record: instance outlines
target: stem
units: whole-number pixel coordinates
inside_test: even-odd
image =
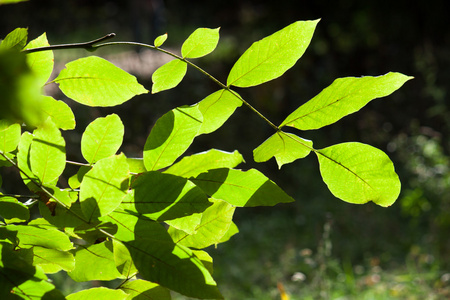
[[[90,164],[77,162],[66,160],[67,165],[68,164],[80,166],[85,166],[89,167],[91,166]]]

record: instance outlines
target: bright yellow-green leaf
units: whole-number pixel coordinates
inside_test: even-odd
[[[0,50],[14,49],[15,50],[22,50],[25,46],[27,41],[28,33],[28,29],[26,28],[17,28],[11,32],[1,41],[0,46]]]
[[[129,171],[125,156],[122,153],[121,155],[108,157],[98,161],[90,171],[86,173],[80,187],[80,199],[82,211],[89,221],[97,217],[107,215],[120,205],[121,201],[125,197],[128,186]]]
[[[42,86],[47,82],[50,77],[52,73],[54,64],[54,60],[53,51],[49,50],[50,51],[41,51],[27,54],[26,56],[28,65],[33,72],[39,80],[39,84]],[[31,41],[26,45],[25,49],[30,49],[40,47],[49,46],[49,44],[45,33],[37,38]]]
[[[75,260],[71,252],[62,251],[54,249],[50,249],[36,246],[37,247],[33,247],[33,255],[34,253],[33,261],[33,265],[37,265],[44,269],[45,274],[55,273],[61,270],[70,271],[74,269],[75,265]]]
[[[7,225],[6,227],[9,231],[13,231],[17,232],[16,236],[19,242],[18,246],[22,248],[30,248],[35,246],[39,246],[51,249],[54,249],[62,251],[67,251],[73,248],[73,246],[69,239],[67,235],[60,231],[47,228],[46,229],[40,228],[36,226],[26,225]]]
[[[137,274],[137,270],[134,264],[130,254],[129,251],[125,245],[117,240],[113,240],[114,258],[115,264],[117,269],[121,274],[127,278],[131,278]]]
[[[163,44],[167,39],[168,36],[166,32],[165,34],[158,36],[154,41],[154,45],[155,47],[159,47],[163,45]]]
[[[254,43],[237,61],[230,72],[227,81],[228,86],[248,87],[258,85],[279,77],[292,67],[303,54],[311,41],[315,28],[319,20],[312,21],[298,21],[263,39]]]
[[[182,46],[181,51],[183,58],[196,58],[204,56],[212,52],[216,47],[218,43],[219,37],[219,28],[214,29],[204,28],[197,28],[186,40]]]
[[[170,291],[167,289],[155,283],[139,279],[136,280],[128,281],[120,286],[121,291],[122,290],[129,295],[125,300],[141,300],[145,299],[152,300],[152,299],[159,300],[170,300],[171,298]]]
[[[114,113],[103,118],[98,118],[88,125],[82,136],[81,143],[81,151],[84,158],[91,164],[95,163],[97,161],[115,154],[122,144],[124,133],[124,126],[119,116]]]
[[[231,152],[233,153],[214,149],[189,156],[186,156],[178,162],[173,165],[168,169],[164,172],[171,174],[187,178],[194,177],[198,175],[211,169],[224,168],[233,168],[240,164],[244,162],[243,156],[237,151]]]
[[[350,203],[361,204],[371,201],[378,205],[386,207],[392,205],[399,195],[401,185],[398,176],[395,172],[393,164],[387,155],[383,151],[365,144],[352,142],[334,145],[317,151],[316,152],[320,165],[320,171],[323,179],[334,196]]]
[[[197,104],[203,116],[203,123],[201,128],[198,134],[207,134],[212,132],[216,130],[222,126],[234,112],[236,109],[242,105],[242,101],[230,92],[226,90],[219,90],[208,96]]]
[[[194,213],[194,214],[183,217],[178,218],[171,220],[166,220],[165,223],[176,229],[181,230],[189,234],[194,234],[196,231],[197,226],[199,225],[202,219],[202,214],[200,213]]]
[[[50,119],[47,119],[47,121],[34,131],[34,137],[31,145],[30,154],[30,158],[31,170],[39,179],[41,183],[47,184],[47,183],[51,184],[56,180],[57,180],[64,170],[66,162],[65,143],[60,131]]]
[[[280,131],[278,131],[253,151],[255,162],[264,162],[275,156],[279,169],[283,165],[305,157],[309,154],[312,149],[312,141],[301,138],[293,134]]]
[[[326,88],[315,97],[301,106],[287,117],[280,126],[288,126],[297,128],[301,130],[308,130],[317,129],[335,122],[347,115],[358,111],[373,99],[384,97],[389,95],[401,87],[404,83],[413,78],[399,73],[392,72],[385,75],[376,77],[367,76],[357,78],[353,77],[341,78],[335,80],[330,86]]]
[[[279,203],[286,203],[294,201],[291,197],[286,194],[283,190],[256,169],[251,169],[247,171],[243,171],[223,168],[219,169],[210,170],[197,176],[191,180],[207,194],[213,198],[222,200],[239,207],[268,206],[272,206]]]
[[[124,291],[115,289],[109,289],[105,287],[98,287],[84,290],[71,294],[66,297],[67,300],[85,300],[89,299],[102,300],[112,300],[110,299],[119,300],[123,300],[127,299],[128,295]]]
[[[7,4],[12,4],[20,2],[29,1],[27,0],[0,0],[0,5]]]
[[[44,114],[51,118],[52,122],[59,128],[65,130],[70,130],[74,129],[76,124],[74,115],[70,107],[64,102],[60,100],[56,100],[49,96],[43,96],[40,104],[40,108]]]
[[[86,166],[81,166],[77,172],[77,173],[70,177],[68,181],[69,186],[73,189],[76,189],[80,187],[82,180],[84,176],[92,167]]]
[[[20,174],[24,182],[32,191],[35,191],[39,188],[31,182],[29,178],[36,179],[34,180],[38,181],[36,175],[31,171],[30,158],[30,153],[31,145],[33,141],[33,135],[28,132],[24,132],[21,137],[18,148],[17,161],[18,166],[21,170]]]
[[[21,128],[20,124],[15,123],[11,123],[5,120],[0,120],[0,151],[3,153],[14,151],[17,147],[19,143],[21,135]]]
[[[152,88],[152,94],[158,93],[158,92],[176,87],[180,83],[184,77],[187,71],[187,63],[180,60],[176,59],[167,63],[160,67],[153,73],[152,78],[153,85]]]
[[[82,104],[90,106],[115,106],[123,103],[137,95],[143,94],[148,92],[144,87],[137,82],[136,77],[133,76],[109,62],[99,57],[91,56],[76,60],[66,64],[66,68],[62,70],[57,78],[53,82],[58,83],[59,87],[66,96]]]
[[[145,166],[148,171],[161,169],[169,166],[174,163],[176,159],[184,153],[192,143],[202,125],[202,115],[195,105],[190,107],[182,107],[176,108],[159,118],[156,123],[147,139],[144,149],[143,157]]]
[[[4,220],[6,224],[19,223],[28,221],[30,217],[30,214],[27,206],[26,206],[13,197],[0,196],[0,215]]]

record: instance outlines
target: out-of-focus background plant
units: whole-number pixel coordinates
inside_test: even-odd
[[[168,32],[169,38],[165,45],[176,47],[197,27],[221,28],[221,38],[218,48],[211,56],[199,61],[201,66],[222,80],[238,57],[251,43],[297,20],[322,19],[310,47],[297,65],[283,77],[262,86],[242,91],[244,97],[276,123],[282,121],[288,113],[315,95],[337,77],[384,74],[391,70],[414,76],[414,80],[384,101],[373,101],[359,112],[317,132],[302,134],[307,138],[310,133],[318,148],[344,141],[361,141],[386,151],[394,162],[402,182],[402,190],[399,200],[387,210],[371,204],[360,206],[347,204],[332,197],[319,177],[319,171],[313,157],[283,167],[280,173],[274,161],[258,167],[296,199],[295,203],[277,206],[271,209],[259,208],[239,211],[236,218],[240,233],[214,251],[216,278],[226,299],[279,299],[283,294],[295,299],[445,299],[450,296],[450,102],[448,92],[450,88],[450,36],[448,17],[450,1],[368,1],[342,0],[330,2],[306,1],[210,1],[152,0],[114,1],[36,0],[0,7],[0,37],[17,27],[28,27],[30,39],[45,31],[51,44],[75,42],[93,39],[114,31],[120,40],[132,40],[151,43],[156,36]],[[129,154],[142,147],[154,121],[166,111],[182,103],[196,103],[214,90],[213,84],[205,84],[200,74],[191,71],[178,89],[161,94],[139,96],[119,108],[85,108],[67,100],[77,115],[84,115],[78,121],[79,134],[93,118],[119,110],[126,128],[124,147]],[[232,150],[237,145],[251,167],[251,151],[272,132],[248,111],[242,108],[227,125],[209,137],[200,138],[192,152],[213,148]],[[97,50],[114,63],[137,76],[144,85],[151,87],[151,73],[168,59],[157,53],[119,47]],[[55,53],[55,61],[61,67],[70,60],[86,54],[71,50]],[[80,287],[68,279],[55,275],[52,280],[63,290],[72,291]],[[3,190],[15,182],[17,174],[3,174]],[[68,159],[78,157],[81,153],[68,153]],[[66,136],[67,143],[80,138]],[[60,100],[64,95],[54,95]]]

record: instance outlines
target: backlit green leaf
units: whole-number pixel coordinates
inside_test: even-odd
[[[186,151],[193,141],[202,125],[202,115],[195,105],[190,107],[182,107],[176,108],[159,118],[156,123],[147,139],[144,149],[143,157],[145,166],[148,171],[161,169],[171,165],[180,156]]]
[[[163,45],[163,44],[167,39],[168,36],[166,32],[165,34],[158,36],[154,41],[154,45],[155,47],[159,47]]]
[[[51,118],[52,122],[59,128],[65,130],[71,130],[75,128],[75,118],[73,113],[70,107],[64,102],[59,100],[55,100],[55,99],[49,96],[43,96],[40,104],[40,108],[44,114]]]
[[[234,222],[232,222],[228,230],[222,238],[220,239],[219,243],[223,243],[227,241],[233,236],[238,233],[239,233],[239,230],[237,226]]]
[[[170,227],[168,231],[175,243],[177,243],[191,248],[202,249],[215,244],[219,243],[222,238],[228,230],[232,222],[232,218],[235,210],[235,207],[223,201],[216,200],[214,204],[205,210],[202,214],[201,223],[197,226],[194,234],[190,235],[183,231]]]
[[[242,101],[230,92],[226,90],[219,90],[208,96],[204,99],[198,103],[198,107],[201,112],[203,116],[203,123],[201,128],[198,134],[207,134],[212,132],[216,130],[222,126],[234,112],[236,109],[242,105]]]
[[[222,150],[211,149],[211,150],[204,152],[185,157],[165,171],[167,173],[187,178],[194,177],[198,175],[211,169],[224,168],[233,168],[235,167],[244,161],[243,157],[238,151],[230,152],[220,151]]]
[[[184,77],[187,71],[187,63],[180,60],[176,59],[167,63],[160,67],[153,73],[152,78],[153,85],[152,88],[152,94],[153,94],[176,87],[180,83]]]
[[[203,191],[191,182],[184,178],[169,174],[166,174],[155,171],[151,171],[138,176],[132,185],[132,189],[122,203],[122,208],[126,210],[136,211],[152,219],[160,221],[169,220],[204,211],[211,204]]]
[[[213,198],[223,200],[231,204],[239,207],[268,206],[272,206],[278,203],[285,203],[294,201],[291,197],[286,194],[283,190],[256,169],[251,169],[247,171],[243,171],[232,169],[215,169],[199,175],[195,178],[191,180],[207,194]]]
[[[4,220],[6,224],[25,222],[29,220],[30,214],[27,206],[26,206],[13,197],[0,196],[0,215]]]
[[[142,173],[146,171],[143,159],[141,158],[127,158],[127,162],[129,166],[131,174],[132,173]]]
[[[88,166],[81,166],[77,172],[77,173],[70,177],[68,181],[69,186],[73,189],[76,189],[80,187],[82,180],[84,176],[92,167]]]
[[[319,20],[312,21],[298,21],[267,37],[255,43],[240,57],[231,70],[227,80],[227,86],[248,87],[258,85],[279,77],[292,67],[303,54],[310,43],[315,28]]]
[[[39,178],[40,182],[45,184],[52,183],[57,180],[64,170],[66,162],[65,141],[61,134],[60,130],[56,126],[49,118],[39,128],[34,131],[34,137],[31,145],[30,154],[31,171]]]
[[[182,46],[181,51],[183,58],[196,58],[204,56],[212,52],[216,47],[219,40],[219,28],[214,29],[204,28],[197,28],[186,40]]]
[[[30,189],[34,191],[39,187],[32,183],[29,178],[37,179],[36,175],[33,174],[31,170],[30,159],[30,152],[31,146],[33,139],[33,135],[28,132],[24,132],[21,137],[18,148],[17,161],[18,166],[21,170],[20,174],[24,182]]]
[[[33,265],[38,265],[43,269],[46,274],[55,273],[61,270],[70,271],[74,269],[75,265],[75,260],[72,254],[69,252],[52,249],[45,248],[35,246],[37,247],[33,247]]]
[[[18,246],[22,248],[30,248],[34,246],[37,246],[64,251],[68,251],[73,247],[67,235],[62,232],[57,230],[45,229],[40,228],[35,226],[25,225],[7,225],[6,227],[9,231],[13,231],[17,232]]]
[[[354,142],[335,145],[316,151],[320,165],[320,171],[323,179],[333,195],[347,202],[358,204],[362,204],[371,201],[381,206],[389,206],[394,203],[400,192],[401,185],[398,176],[395,172],[393,164],[387,155],[380,150],[368,145]]]
[[[54,60],[53,51],[41,51],[27,54],[26,56],[28,65],[33,72],[39,80],[39,84],[42,86],[47,82],[51,75],[53,70]],[[40,47],[49,46],[46,35],[45,33],[37,38],[31,41],[26,45],[25,49],[30,49]]]
[[[385,75],[376,77],[367,76],[358,78],[353,77],[341,78],[337,79],[328,87],[312,99],[300,107],[288,116],[279,127],[288,126],[297,128],[301,130],[306,130],[317,129],[335,122],[347,115],[358,111],[373,99],[384,97],[389,95],[401,87],[404,83],[413,78],[399,73],[391,73]]]
[[[9,49],[22,50],[25,46],[27,41],[28,33],[28,29],[26,28],[17,28],[11,32],[1,41],[0,46],[0,50],[5,50]]]
[[[116,268],[114,257],[112,250],[112,242],[109,241],[84,247],[80,245],[75,253],[75,268],[67,274],[75,281],[80,282],[92,280],[112,280],[118,278],[123,278]]]
[[[90,106],[116,106],[128,100],[137,95],[143,94],[148,92],[144,87],[137,82],[136,78],[109,62],[101,58],[95,56],[91,56],[76,60],[66,64],[66,68],[62,70],[57,78],[53,82],[58,83],[59,87],[66,96],[82,104]]]
[[[115,154],[122,144],[124,133],[124,127],[122,122],[118,115],[112,114],[102,118],[98,118],[88,125],[82,136],[81,143],[81,151],[84,158],[91,164],[95,163],[99,160]]]
[[[134,264],[128,249],[125,245],[117,240],[113,240],[113,251],[115,264],[117,269],[121,274],[127,278],[131,278],[137,274],[137,270]]]
[[[125,156],[122,153],[121,155],[108,157],[98,161],[90,171],[86,173],[80,187],[80,196],[81,208],[85,216],[90,220],[109,213],[119,206],[126,193],[128,186],[129,171]]]
[[[119,287],[122,290],[129,295],[125,300],[146,300],[146,299],[150,300],[154,299],[163,300],[170,300],[171,296],[169,290],[155,283],[139,279],[135,280],[129,281]]]
[[[89,299],[102,300],[112,300],[110,299],[119,300],[123,300],[127,299],[128,295],[124,291],[115,289],[109,289],[105,287],[99,287],[97,288],[93,288],[84,290],[71,294],[66,297],[67,300],[85,300]]]
[[[293,134],[280,131],[278,131],[253,151],[254,159],[257,162],[264,162],[275,156],[279,169],[283,165],[305,157],[309,154],[312,149],[312,141],[303,139]]]
[[[178,218],[171,220],[166,220],[165,223],[176,229],[181,230],[189,234],[194,234],[198,225],[199,225],[202,219],[202,214],[200,213],[194,213],[194,214],[179,218]]]
[[[15,123],[11,123],[5,120],[0,120],[0,151],[3,153],[14,151],[17,147],[19,143],[21,135],[21,128],[20,124]]]

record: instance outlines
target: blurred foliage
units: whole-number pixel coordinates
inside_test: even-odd
[[[350,205],[332,198],[321,181],[315,160],[310,157],[278,170],[274,161],[261,165],[261,169],[297,200],[294,204],[277,206],[275,210],[261,208],[242,211],[235,217],[241,233],[213,253],[218,280],[231,298],[278,299],[277,282],[283,282],[292,299],[338,298],[347,295],[347,299],[383,299],[391,298],[438,299],[448,297],[450,258],[450,178],[449,174],[450,136],[449,88],[450,76],[450,33],[447,29],[450,2],[445,0],[419,1],[374,1],[340,0],[331,2],[303,1],[294,4],[290,1],[183,1],[179,0],[127,1],[66,1],[42,0],[2,7],[0,14],[0,36],[17,27],[29,27],[31,38],[47,30],[50,43],[77,42],[91,39],[116,31],[119,40],[136,40],[151,43],[157,35],[169,32],[166,45],[178,45],[197,27],[221,28],[221,37],[217,51],[198,63],[222,81],[239,55],[255,41],[297,20],[322,18],[309,49],[296,66],[283,77],[260,87],[242,91],[242,96],[277,124],[291,111],[317,94],[337,77],[384,74],[391,70],[415,76],[413,81],[388,99],[374,101],[356,115],[347,117],[336,124],[314,133],[304,132],[303,137],[313,137],[317,147],[325,147],[337,142],[358,140],[386,151],[393,159],[403,185],[401,197],[391,208],[383,209],[371,204],[360,206]],[[179,96],[194,104],[216,89],[215,85],[205,82],[201,74],[190,72],[178,89],[160,95],[140,96],[115,111],[111,109],[87,109],[76,126],[81,132],[94,117],[117,112],[133,134],[125,135],[124,151],[131,153],[142,146],[154,121],[164,112],[180,103]],[[240,109],[224,127],[208,138],[200,137],[191,152],[214,148],[232,151],[232,145],[240,145],[248,167],[252,166],[251,151],[272,133],[270,128],[264,125],[248,110]],[[323,288],[328,295],[317,295],[318,287]],[[140,80],[150,89],[150,79],[144,78]],[[76,142],[79,137],[66,137],[68,143]],[[3,188],[10,184],[8,176],[4,176]],[[324,237],[324,225],[329,226],[328,236]],[[67,153],[75,160],[81,153]],[[325,254],[326,243],[333,246]],[[141,135],[132,141],[126,137]]]

